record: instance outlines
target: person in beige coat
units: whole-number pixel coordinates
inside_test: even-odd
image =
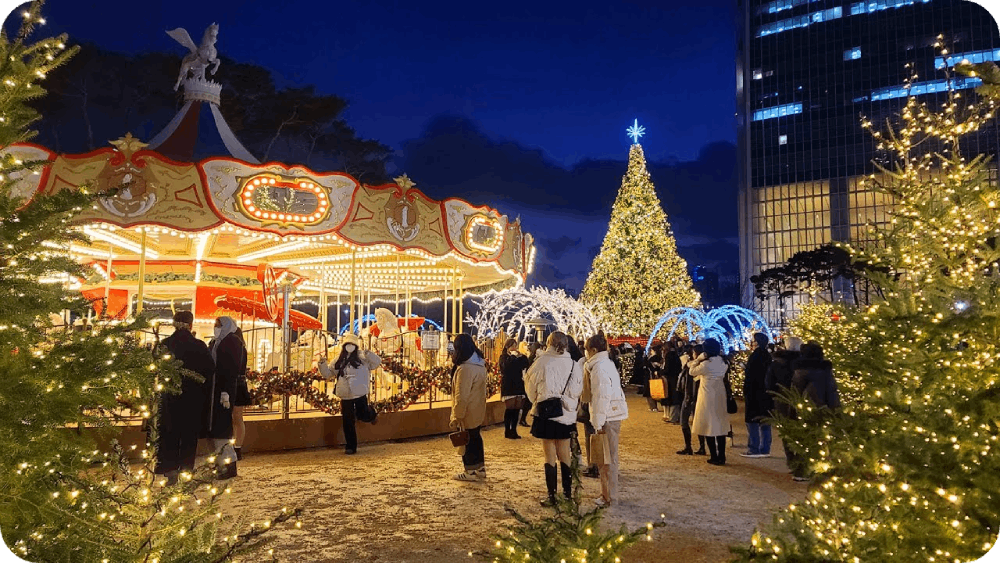
[[[486,474],[481,426],[485,418],[487,397],[486,384],[487,373],[484,363],[482,351],[478,349],[470,335],[460,334],[454,339],[453,366],[451,427],[469,431],[469,441],[462,454],[464,471],[455,476],[456,481],[479,482],[485,481]]]
[[[716,339],[708,339],[703,344],[703,354],[691,362],[690,373],[694,380],[700,383],[692,427],[692,433],[705,437],[710,455],[709,464],[724,465],[726,461],[725,450],[725,442],[730,427],[727,409],[727,398],[725,379],[729,366],[721,356],[721,345]]]

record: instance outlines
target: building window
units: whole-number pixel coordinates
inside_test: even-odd
[[[778,140],[778,144],[781,145],[786,145],[787,143],[787,135],[779,135]]]
[[[846,61],[852,60],[856,60],[861,58],[861,47],[854,47],[844,51],[843,58]]]
[[[941,69],[948,67],[952,67],[958,64],[966,61],[972,64],[994,61],[1000,61],[1000,49],[987,50],[953,54],[947,57],[935,57],[935,69]]]
[[[803,105],[800,103],[793,103],[756,110],[753,115],[753,121],[758,121],[790,115],[801,114],[803,111]]]
[[[819,23],[841,18],[843,14],[842,6],[814,12],[804,15],[785,19],[758,26],[756,33],[756,37],[762,37],[798,28],[806,27],[814,23]]]
[[[886,100],[910,96],[917,96],[927,94],[945,92],[950,89],[959,90],[971,88],[981,85],[983,81],[979,78],[969,77],[949,80],[944,79],[924,82],[916,82],[909,85],[901,85],[878,89],[873,91],[871,97],[872,101]]]
[[[899,8],[912,5],[919,3],[928,3],[932,0],[871,0],[864,2],[858,2],[851,4],[850,15],[856,15],[875,12],[885,10],[892,8]]]
[[[794,7],[820,1],[822,0],[773,0],[757,8],[757,15],[770,14],[776,13],[790,9]]]
[[[760,80],[763,78],[763,74],[762,69],[754,69],[753,72],[752,76],[754,80]]]

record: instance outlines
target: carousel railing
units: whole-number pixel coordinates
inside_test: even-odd
[[[335,382],[323,380],[315,374],[318,355],[327,349],[330,365],[336,362],[337,334],[314,331],[294,333],[287,370],[280,370],[282,348],[280,344],[280,329],[256,327],[242,333],[248,349],[248,383],[253,397],[264,380],[278,378],[294,379],[311,387],[311,391],[290,392],[286,390],[264,397],[257,397],[256,403],[244,409],[246,419],[279,417],[288,418],[336,410],[340,403],[335,394]],[[369,401],[373,403],[394,406],[402,402],[406,408],[429,408],[451,401],[450,389],[448,345],[454,338],[454,333],[437,332],[439,347],[435,350],[424,350],[421,331],[410,331],[387,337],[366,336],[364,347],[377,353],[383,358],[383,364],[371,374]],[[495,366],[506,335],[476,340],[488,365]],[[400,400],[400,396],[408,393],[415,383],[425,390],[415,399]],[[147,331],[142,334],[147,344],[153,345],[165,335]],[[122,412],[123,420],[133,422],[143,419],[139,413]],[[494,368],[491,376],[494,389],[498,382]],[[401,369],[408,372],[408,376],[394,372]]]

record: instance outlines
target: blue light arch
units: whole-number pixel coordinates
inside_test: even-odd
[[[761,332],[773,339],[777,334],[757,312],[734,305],[726,305],[706,312],[688,307],[677,307],[669,310],[659,319],[652,332],[645,348],[647,355],[651,349],[654,338],[669,324],[669,331],[665,340],[671,339],[680,329],[687,339],[692,341],[702,339],[714,338],[722,344],[724,353],[747,349],[749,335],[755,332]]]

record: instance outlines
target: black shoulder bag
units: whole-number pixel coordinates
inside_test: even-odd
[[[563,413],[562,397],[565,393],[569,383],[572,378],[572,371],[576,364],[571,361],[571,366],[569,375],[560,396],[547,399],[537,403],[536,416],[541,419],[552,419],[562,417]]]
[[[730,377],[732,366],[727,361],[727,370],[724,379],[724,383],[726,394],[727,414],[734,414],[738,412],[738,405],[733,393]]]

